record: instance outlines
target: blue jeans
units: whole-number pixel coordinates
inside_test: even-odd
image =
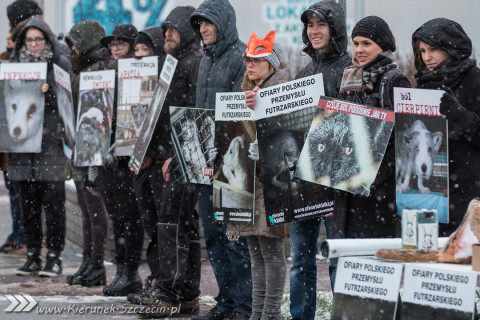
[[[327,238],[331,238],[330,227],[332,217],[327,218],[320,218],[303,220],[290,223],[290,235],[291,247],[292,267],[290,271],[290,310],[292,315],[292,319],[313,320],[315,316],[316,302],[317,269],[316,258],[318,250],[318,238],[322,220],[326,222]],[[331,284],[333,290],[336,273],[336,266],[339,259],[330,259],[329,271]]]
[[[23,228],[20,209],[19,202],[19,197],[14,185],[14,183],[7,178],[7,175],[4,171],[4,177],[5,185],[9,193],[10,206],[12,221],[12,233],[8,236],[6,241],[9,242],[19,244],[25,244],[23,233]]]
[[[203,228],[208,256],[214,272],[219,289],[219,295],[215,298],[218,310],[227,314],[235,312],[250,316],[252,305],[252,294],[251,265],[247,242],[244,236],[237,241],[229,241],[226,236],[226,224],[215,222],[213,214],[212,191],[212,186],[204,185],[197,185],[198,199],[200,205]]]

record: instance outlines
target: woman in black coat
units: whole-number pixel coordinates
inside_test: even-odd
[[[352,37],[354,48],[354,56],[351,66],[345,69],[338,98],[356,103],[387,109],[393,112],[393,87],[411,87],[409,80],[398,70],[392,52],[396,49],[395,40],[387,23],[381,18],[374,16],[368,16],[359,21],[355,26],[352,32]],[[353,238],[375,238],[398,237],[400,233],[400,219],[396,212],[395,197],[395,159],[394,138],[392,133],[383,159],[376,177],[370,189],[370,195],[366,197],[341,191],[336,191],[335,196],[333,223],[333,231],[338,237]]]
[[[449,236],[460,224],[467,209],[469,202],[480,194],[480,169],[478,163],[480,156],[480,70],[476,65],[476,61],[469,58],[472,53],[472,42],[459,23],[443,18],[436,18],[425,23],[412,34],[412,42],[415,58],[417,88],[426,89],[441,89],[445,91],[440,103],[440,112],[448,119],[449,189],[449,224],[440,224],[440,236]]]

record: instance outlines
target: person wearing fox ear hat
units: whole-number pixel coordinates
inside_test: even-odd
[[[282,319],[281,304],[286,277],[286,263],[284,251],[285,238],[288,237],[288,224],[268,227],[264,203],[263,186],[259,178],[255,177],[255,208],[253,224],[242,224],[228,223],[227,228],[227,235],[235,237],[246,236],[251,260],[252,286],[252,312],[250,319],[256,320],[263,319]],[[279,68],[283,54],[282,48],[275,39],[275,31],[271,31],[263,38],[258,37],[256,33],[252,33],[243,56],[243,62],[246,66],[246,70],[242,84],[242,89],[245,93],[247,106],[253,110],[256,92],[260,89],[272,86],[289,81],[288,71]],[[253,160],[259,160],[258,151],[258,144],[256,140],[250,144],[248,157]],[[224,149],[220,154],[226,153]]]

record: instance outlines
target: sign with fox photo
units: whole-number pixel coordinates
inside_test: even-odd
[[[133,152],[144,123],[147,118],[148,109],[151,105],[157,85],[158,79],[158,56],[151,56],[149,57],[122,59],[118,59],[118,78],[117,103],[115,149],[115,155],[120,156],[130,156]]]
[[[0,151],[16,153],[41,153],[44,114],[45,108],[45,96],[42,90],[42,86],[46,83],[47,75],[47,63],[43,62],[39,63],[0,63],[0,96],[1,100],[0,119]]]
[[[294,176],[300,179],[312,182],[336,189],[365,196],[370,195],[370,187],[374,181],[383,158],[393,129],[395,118],[393,112],[384,109],[380,109],[326,97],[321,97],[318,104],[319,111],[312,123],[298,162]]]
[[[215,134],[215,111],[210,109],[201,109],[195,108],[170,106],[170,111],[171,135],[173,147],[175,154],[171,162],[170,179],[174,182],[178,181],[199,184],[211,185],[214,174],[214,163],[217,153],[217,149],[214,144]]]
[[[254,223],[254,207],[256,184],[256,177],[255,173],[256,161],[249,158],[249,146],[256,141],[256,132],[254,112],[245,105],[245,94],[237,92],[216,93],[215,116],[215,144],[218,153],[213,181],[213,207],[215,220],[221,222]]]
[[[308,182],[303,182],[293,178],[294,169],[298,164],[299,157],[304,143],[306,134],[317,111],[317,104],[320,97],[324,92],[323,75],[318,74],[258,90],[256,94],[255,110],[256,126],[258,142],[261,184],[263,184],[264,200],[268,226],[286,223],[293,221],[318,217],[333,212],[333,198],[330,192],[324,188]]]
[[[394,88],[395,122],[396,185],[396,198],[397,210],[400,215],[406,209],[416,210],[425,209],[438,211],[438,221],[442,223],[449,223],[449,205],[448,138],[447,121],[440,112],[440,100],[445,91],[439,90],[416,89],[406,88]]]
[[[104,71],[82,72],[80,74],[79,96],[76,127],[76,143],[74,153],[74,166],[99,166],[103,165],[109,151],[112,131],[113,108],[114,100],[115,78],[115,70],[106,70]]]
[[[139,133],[135,143],[133,153],[130,159],[129,166],[138,174],[145,157],[147,150],[152,138],[158,120],[164,109],[169,107],[164,105],[164,104],[178,61],[174,57],[169,54],[167,54],[156,86],[154,94],[149,106],[146,110],[145,116]],[[162,114],[169,115],[168,110]]]
[[[64,126],[63,131],[64,135],[63,140],[63,147],[65,155],[70,159],[72,158],[73,149],[75,145],[75,128],[74,123],[75,119],[71,85],[70,74],[55,64],[53,66],[56,88],[57,102],[59,114],[62,119]]]

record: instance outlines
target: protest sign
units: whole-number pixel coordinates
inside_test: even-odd
[[[63,143],[65,155],[70,159],[72,158],[73,147],[75,146],[75,141],[74,110],[71,86],[70,75],[56,64],[53,65],[56,85],[57,102],[59,114],[62,119],[64,126],[64,132]]]

